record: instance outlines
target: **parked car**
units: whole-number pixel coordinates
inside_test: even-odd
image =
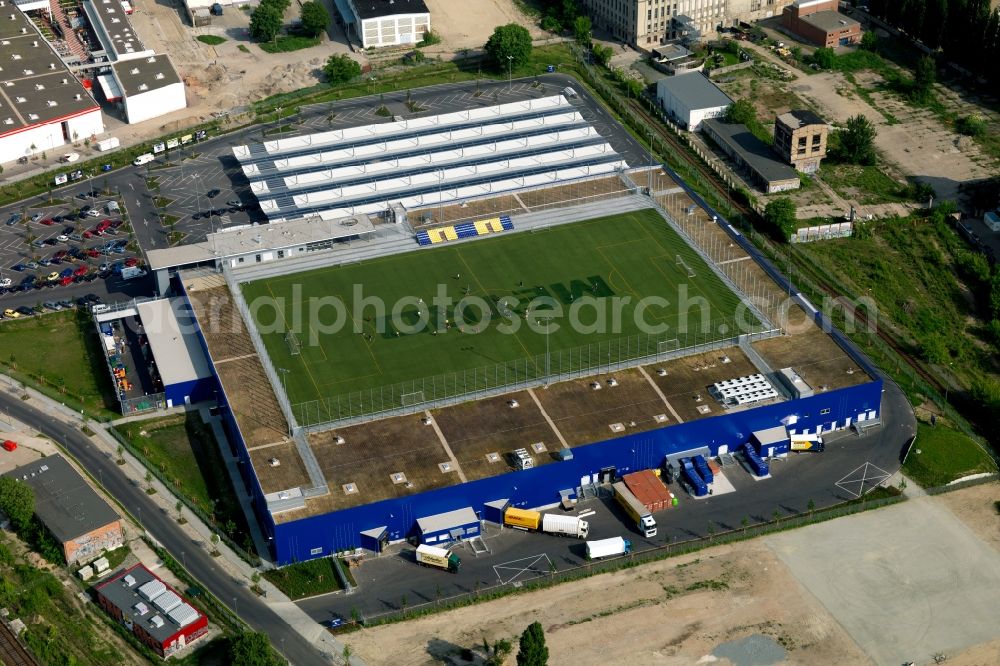
[[[67,269],[63,269],[59,274],[59,277],[62,278],[70,277],[74,274],[74,269],[70,268],[65,268]]]
[[[42,240],[42,244],[48,246],[53,246],[58,244],[60,242],[55,238],[50,238],[43,241]]]
[[[91,293],[84,296],[88,303],[99,303],[103,300],[95,294]]]
[[[135,257],[129,257],[124,262],[126,267],[133,267],[137,265],[139,260]]]
[[[17,308],[17,312],[25,316],[29,316],[35,314],[35,312],[33,309],[26,306],[21,306]]]
[[[23,272],[28,268],[23,264],[19,263],[12,266],[12,270],[19,272]]]
[[[101,256],[101,254],[97,249],[91,248],[85,251],[86,255],[91,258],[96,258],[100,256]]]
[[[37,262],[33,261],[28,261],[25,265],[27,269],[34,270],[38,268],[39,268],[39,266]]]
[[[66,226],[61,234],[68,235],[75,232],[76,227],[74,226]]]
[[[5,309],[3,314],[4,318],[16,319],[22,316],[16,310],[9,308]]]
[[[44,258],[39,260],[39,264],[44,267],[48,267],[52,264],[52,260],[49,258]]]
[[[31,222],[37,222],[42,219],[43,215],[42,213],[35,213],[30,217]]]
[[[8,288],[11,286],[12,282],[11,278],[2,278],[4,279],[0,279],[0,288]]]
[[[221,193],[221,190],[217,188],[213,188],[207,192],[207,197],[209,198],[213,198],[217,196]]]
[[[57,272],[52,272],[46,277],[47,281],[52,282],[56,281],[60,278],[60,274]]]
[[[74,303],[70,300],[66,299],[67,300],[62,300],[58,301],[58,305],[60,305],[63,309],[72,308]]]
[[[6,226],[12,226],[18,222],[22,219],[21,213],[12,213],[6,222]]]
[[[58,283],[62,286],[67,286],[73,283],[75,279],[71,276],[67,276],[69,277],[61,278],[60,282]]]
[[[86,275],[89,271],[88,267],[84,265],[80,265],[72,274],[77,277]]]
[[[64,243],[69,241],[70,240],[68,236],[64,234],[57,236],[56,239],[58,242],[62,242]]]
[[[43,307],[50,310],[57,311],[62,309],[62,306],[58,303],[54,301],[47,301],[43,303]]]

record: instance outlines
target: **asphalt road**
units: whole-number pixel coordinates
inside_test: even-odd
[[[666,537],[674,544],[707,536],[710,523],[715,533],[741,529],[744,517],[751,525],[770,521],[775,510],[784,516],[807,512],[810,500],[818,510],[854,499],[862,484],[850,480],[868,477],[863,490],[870,491],[884,476],[899,471],[901,450],[917,428],[913,413],[902,392],[890,382],[883,393],[882,426],[862,437],[850,432],[835,433],[823,453],[795,454],[771,464],[772,478],[757,481],[741,468],[725,467],[724,474],[735,488],[735,492],[694,500],[675,483],[670,488],[680,500],[679,506],[657,513],[658,535],[648,540],[637,532],[614,501],[607,498],[589,499],[580,504],[580,510],[595,511],[588,519],[591,540],[617,536],[630,539],[636,552],[664,546]],[[353,571],[360,588],[349,597],[335,594],[299,601],[298,606],[319,623],[337,615],[348,619],[355,608],[367,617],[401,609],[404,596],[410,608],[437,600],[548,575],[550,561],[561,571],[585,564],[583,541],[506,529],[497,537],[495,528],[486,540],[491,552],[476,556],[466,544],[457,549],[463,566],[457,575],[417,566],[412,559],[412,546],[393,547],[388,555],[369,560]]]
[[[236,581],[226,572],[218,568],[203,543],[193,541],[179,529],[175,522],[152,501],[142,488],[135,485],[123,475],[113,460],[95,448],[79,430],[31,406],[7,392],[0,392],[0,407],[12,417],[34,428],[54,441],[61,442],[75,459],[135,516],[141,517],[142,526],[179,562],[183,562],[191,575],[206,589],[232,608],[233,599],[241,617],[255,630],[265,632],[274,646],[281,646],[287,659],[296,666],[331,663],[327,659],[250,591],[242,581]]]

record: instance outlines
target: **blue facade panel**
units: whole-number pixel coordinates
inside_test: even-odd
[[[274,526],[274,553],[277,564],[285,564],[358,547],[361,543],[360,531],[387,525],[389,540],[394,541],[415,536],[416,518],[470,506],[477,512],[484,512],[484,503],[501,498],[510,498],[512,507],[536,507],[559,502],[559,489],[578,487],[585,476],[589,479],[603,468],[614,466],[618,475],[659,466],[666,455],[705,446],[716,456],[722,445],[733,451],[749,441],[754,431],[793,422],[798,431],[843,428],[861,418],[871,418],[879,413],[883,381],[878,380],[801,399],[685,423],[575,448],[573,459],[409,496],[391,499]]]
[[[173,407],[212,399],[219,386],[217,379],[213,376],[165,386],[164,390],[166,399],[172,402]]]

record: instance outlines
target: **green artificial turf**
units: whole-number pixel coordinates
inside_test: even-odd
[[[525,233],[505,233],[467,243],[452,243],[350,265],[331,267],[247,283],[242,286],[274,366],[289,371],[282,375],[292,404],[339,396],[340,408],[331,418],[405,404],[409,392],[423,391],[419,398],[426,399],[544,377],[546,344],[550,350],[549,372],[597,369],[603,364],[731,336],[738,299],[654,210],[647,210]],[[464,316],[453,307],[438,307],[434,300],[441,289],[456,303],[465,297],[480,297],[491,312],[491,323],[485,324],[477,308],[466,308]],[[308,301],[321,298],[343,302],[343,327],[336,332],[324,332],[310,320],[317,311],[319,321],[333,328],[339,314],[332,304],[318,311]],[[659,332],[642,331],[635,321],[636,302],[650,296],[663,297],[668,304],[652,303],[643,311],[646,323],[669,327]],[[538,301],[533,311],[526,306],[537,297],[550,297],[563,311],[553,319],[548,338],[537,316],[554,312]],[[679,313],[684,289],[689,300],[702,297],[709,307],[704,321],[701,307],[686,306],[688,324],[682,328]],[[407,332],[405,327],[416,323],[422,310],[431,321],[421,332]],[[383,314],[372,305],[359,306],[361,299],[375,297],[387,303]],[[503,316],[497,299],[518,299],[505,309],[516,314]],[[326,416],[299,414],[301,422],[317,422]],[[406,297],[410,300],[398,308],[399,318],[393,323],[392,307]],[[570,325],[570,311],[576,310],[583,327]],[[467,332],[460,332],[454,323],[461,315]],[[615,325],[613,311],[621,310],[620,326]]]

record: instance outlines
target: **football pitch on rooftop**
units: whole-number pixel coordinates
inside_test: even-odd
[[[241,285],[274,367],[279,368],[301,426],[567,374],[588,374],[628,361],[734,336],[739,299],[653,208],[646,210],[527,232],[508,232],[470,242],[440,245],[367,261],[268,278]],[[759,324],[748,312],[742,316],[752,327]]]

